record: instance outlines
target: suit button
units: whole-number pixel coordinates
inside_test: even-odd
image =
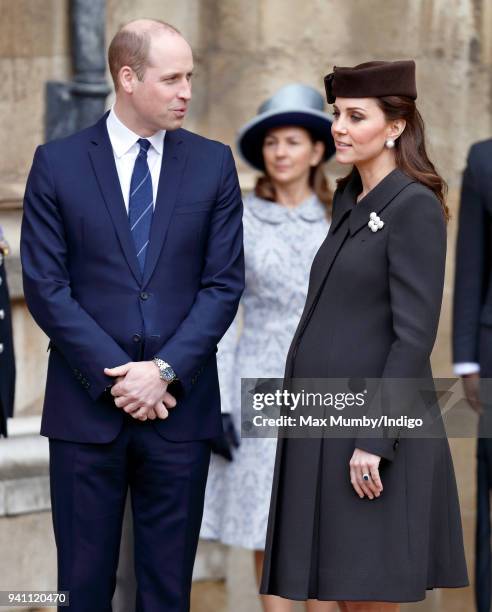
[[[3,320],[5,317],[5,311],[2,309],[0,309],[0,320]]]
[[[134,334],[132,338],[134,343],[140,343],[142,338],[141,337],[139,334]]]
[[[2,354],[4,350],[4,346],[3,343],[0,343],[0,355]]]
[[[140,294],[140,298],[145,301],[146,300],[149,298],[149,294],[146,292],[141,292]]]

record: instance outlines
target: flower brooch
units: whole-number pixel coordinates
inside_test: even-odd
[[[377,232],[378,230],[383,228],[384,224],[384,223],[376,213],[377,212],[371,212],[370,215],[370,219],[368,223],[368,225],[372,232]]]

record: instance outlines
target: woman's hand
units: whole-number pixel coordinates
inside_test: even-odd
[[[375,497],[379,497],[383,489],[382,483],[379,474],[379,465],[381,457],[356,448],[350,461],[350,479],[353,487],[361,499],[366,495],[372,500]],[[370,475],[368,480],[363,479],[364,474]]]

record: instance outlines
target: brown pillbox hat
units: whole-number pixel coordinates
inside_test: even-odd
[[[415,63],[412,59],[392,62],[380,61],[365,62],[354,67],[334,67],[333,72],[327,75],[324,80],[328,103],[333,103],[337,97],[357,98],[380,97],[395,95],[417,99],[415,72]]]

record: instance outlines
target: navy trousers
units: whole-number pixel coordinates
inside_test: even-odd
[[[50,439],[50,473],[53,520],[58,559],[58,589],[70,592],[70,610],[78,612],[110,612],[112,598],[115,587],[123,515],[127,490],[130,490],[134,524],[135,569],[138,583],[135,610],[139,612],[188,612],[193,568],[202,516],[205,487],[210,457],[209,441],[171,442],[161,437],[149,421],[143,422],[127,417],[120,433],[110,444],[85,444]]]

